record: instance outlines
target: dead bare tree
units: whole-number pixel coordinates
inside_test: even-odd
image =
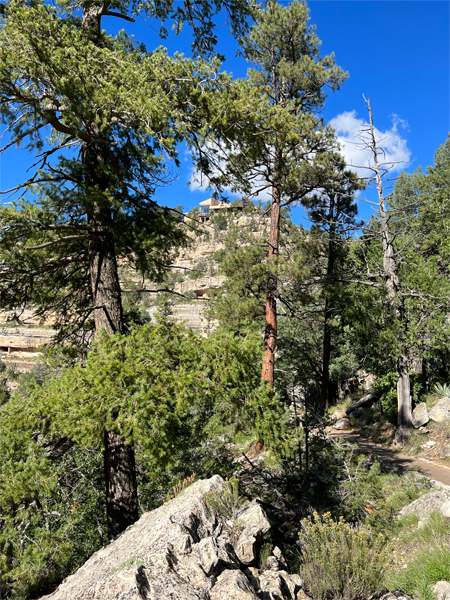
[[[390,225],[390,218],[386,207],[385,182],[385,177],[394,166],[393,162],[380,162],[380,156],[384,156],[384,152],[376,138],[370,101],[363,96],[369,113],[369,126],[361,131],[360,137],[363,146],[371,152],[373,163],[365,167],[373,173],[369,180],[375,184],[378,197],[378,209],[380,224],[380,234],[382,242],[382,249],[383,263],[382,276],[387,289],[387,303],[389,308],[393,310],[396,317],[402,324],[402,330],[406,332],[407,324],[404,302],[405,297],[402,292],[397,259],[393,243],[393,236]],[[408,360],[408,352],[405,343],[396,359],[398,416],[396,440],[401,441],[410,436],[412,425],[412,411],[411,390]]]

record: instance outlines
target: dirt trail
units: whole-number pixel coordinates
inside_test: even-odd
[[[381,457],[389,460],[396,464],[409,468],[414,467],[420,467],[420,473],[428,477],[445,485],[450,486],[450,467],[435,464],[425,459],[409,457],[390,448],[379,445],[364,437],[357,432],[345,432],[337,431],[332,433],[332,437],[340,437],[346,439],[352,439],[362,451],[369,453],[373,453]]]

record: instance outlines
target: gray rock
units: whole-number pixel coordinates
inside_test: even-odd
[[[237,556],[242,563],[246,565],[253,563],[256,557],[255,551],[257,545],[261,540],[264,534],[268,532],[270,528],[270,524],[259,504],[253,502],[241,512],[237,517],[236,521],[238,527],[242,528],[240,535],[234,547]]]
[[[426,521],[431,513],[438,510],[450,500],[450,491],[446,490],[431,491],[402,509],[399,514],[401,516],[414,514],[422,521]]]
[[[450,583],[446,581],[438,581],[435,585],[431,586],[431,590],[435,596],[436,600],[450,600]]]
[[[258,600],[256,589],[257,581],[254,568],[243,566],[255,560],[258,545],[271,526],[259,504],[252,503],[240,512],[237,517],[238,540],[234,542],[225,526],[222,534],[218,519],[204,501],[204,494],[214,490],[219,491],[224,489],[225,484],[221,477],[215,476],[210,479],[196,482],[178,497],[155,510],[145,514],[110,544],[97,552],[77,571],[66,579],[56,591],[40,600],[89,600],[214,600]],[[284,571],[267,571],[267,583],[281,577],[278,588],[285,595],[278,595],[277,600],[292,600],[298,582]],[[271,557],[280,565],[282,556],[280,551],[278,556]]]
[[[269,556],[266,561],[265,565],[264,566],[264,570],[266,570],[279,571],[281,567],[280,568],[280,564],[278,560],[275,556]]]
[[[450,458],[450,445],[447,445],[447,446],[443,448],[439,458],[442,459]]]
[[[429,418],[434,421],[440,423],[450,419],[450,398],[443,398],[437,402],[429,412]]]
[[[296,575],[290,575],[285,571],[280,571],[276,572],[272,571],[264,571],[259,578],[259,582],[262,600],[279,600],[280,598],[295,599],[298,591],[300,591],[302,582],[300,576]]]
[[[348,418],[342,418],[340,419],[339,419],[334,423],[333,428],[337,430],[343,430],[351,428],[351,424]]]
[[[417,428],[421,427],[429,422],[429,418],[428,411],[426,403],[422,402],[416,406],[412,413],[413,422],[412,422],[414,427]]]
[[[341,410],[337,410],[331,415],[330,420],[333,422],[346,417],[346,412]]]
[[[276,545],[273,550],[273,554],[277,559],[281,566],[282,565],[286,570],[287,568],[287,564],[285,559],[280,549]]]
[[[433,448],[437,446],[437,442],[432,440],[429,441],[425,443],[421,446],[424,450],[428,450]]]
[[[258,600],[258,597],[248,580],[242,572],[237,570],[225,570],[218,578],[216,583],[210,593],[208,597],[212,600]],[[162,596],[161,599],[169,598],[169,596]]]
[[[346,410],[347,416],[357,409],[362,408],[369,408],[373,406],[373,405],[379,398],[378,394],[369,393],[359,400],[351,404],[349,408]]]
[[[446,501],[439,507],[440,512],[447,518],[449,518],[450,516],[450,500]]]

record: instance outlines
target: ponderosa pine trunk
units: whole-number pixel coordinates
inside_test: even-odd
[[[89,223],[92,236],[89,249],[90,270],[95,321],[96,335],[103,331],[111,334],[123,332],[124,328],[121,294],[111,223],[111,212],[109,207],[102,207],[95,203]],[[115,432],[104,430],[104,471],[108,534],[110,538],[117,535],[138,519],[138,507],[134,449]]]
[[[276,299],[278,280],[276,273],[279,250],[280,219],[281,197],[281,193],[280,186],[277,175],[275,173],[275,183],[272,189],[271,214],[269,241],[269,261],[272,272],[268,280],[267,285],[265,316],[264,350],[262,370],[262,379],[268,382],[272,388],[274,384],[274,379],[275,357],[277,342],[277,299]]]

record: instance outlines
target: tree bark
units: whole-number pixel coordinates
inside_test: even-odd
[[[275,173],[274,177],[275,183],[272,189],[271,214],[269,245],[269,263],[271,263],[272,272],[267,283],[267,287],[265,317],[264,350],[262,370],[262,379],[268,382],[272,388],[274,384],[274,377],[275,357],[277,341],[277,304],[276,297],[278,280],[276,273],[277,261],[279,253],[279,246],[281,195],[281,187],[275,168]],[[277,152],[275,160],[277,165],[279,158]]]
[[[126,444],[115,432],[104,430],[104,471],[106,494],[107,524],[109,538],[115,537],[138,519],[138,506],[134,448]]]
[[[322,384],[322,408],[324,413],[329,409],[330,401],[330,371],[329,371],[331,351],[331,329],[329,323],[331,315],[328,298],[325,302],[324,325],[323,352]]]
[[[124,329],[122,304],[120,284],[118,274],[113,235],[111,230],[112,226],[111,210],[108,206],[101,207],[97,202],[93,208],[93,213],[89,220],[91,235],[89,246],[89,255],[92,297],[94,309],[96,334],[103,330],[108,333],[123,333]]]
[[[397,387],[398,409],[398,428],[395,437],[400,441],[411,435],[411,430],[413,426],[412,421],[411,391],[410,386],[410,380],[407,363],[407,360],[405,356],[401,356],[397,361],[397,370],[398,380]]]
[[[110,334],[123,333],[124,325],[120,286],[118,274],[113,235],[111,229],[111,208],[94,204],[93,216],[89,220],[92,234],[89,249],[90,268],[96,335],[103,331]],[[138,519],[137,487],[134,449],[114,432],[104,430],[104,467],[108,536],[113,538]]]
[[[322,377],[322,409],[324,413],[328,409],[330,402],[330,374],[329,369],[331,353],[331,331],[330,322],[332,313],[332,309],[329,298],[327,296],[325,300],[324,323],[323,354]],[[326,285],[329,286],[333,284],[336,253],[335,250],[335,235],[336,231],[334,209],[335,209],[334,198],[330,195],[330,203],[328,217],[328,221],[330,224],[328,248],[327,268],[326,273]]]

